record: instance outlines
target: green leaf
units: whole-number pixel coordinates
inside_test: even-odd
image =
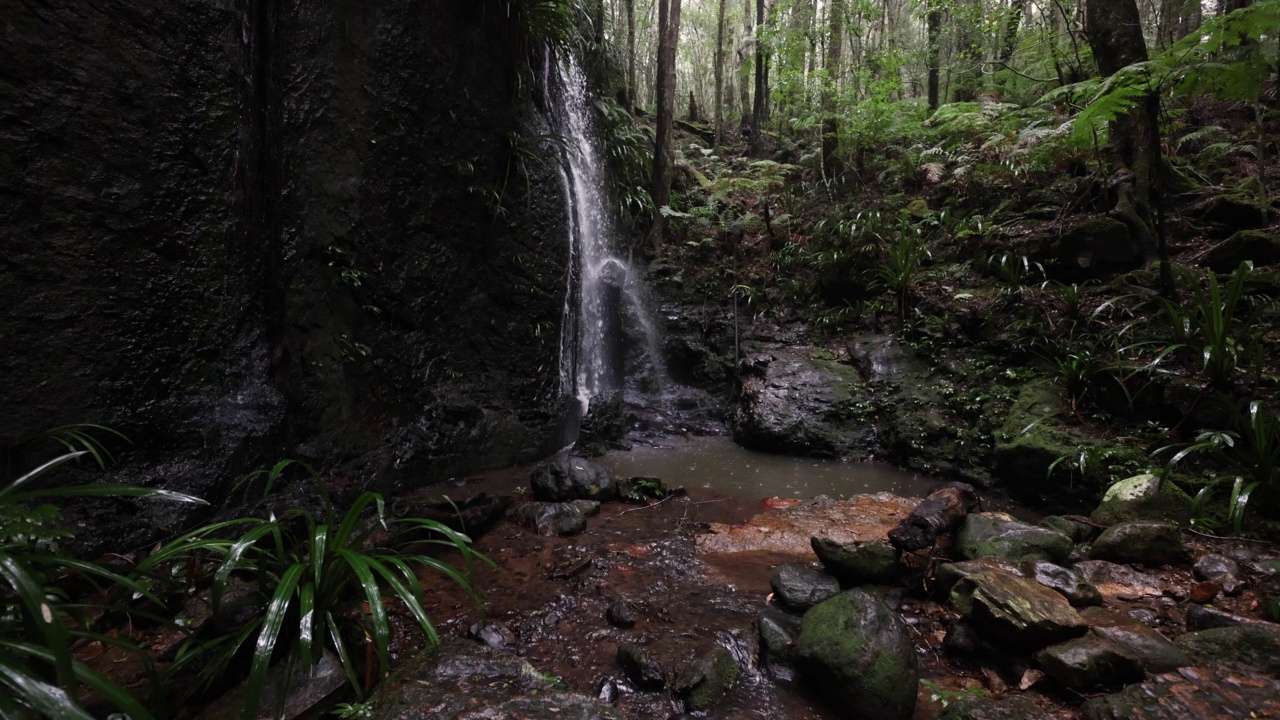
[[[296,588],[304,570],[302,565],[293,565],[286,570],[270,601],[256,641],[246,690],[244,716],[246,720],[256,720],[268,669]]]

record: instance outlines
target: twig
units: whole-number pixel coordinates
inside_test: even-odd
[[[1182,528],[1183,531],[1189,533],[1202,537],[1215,540],[1226,541],[1238,541],[1262,544],[1271,544],[1271,541],[1263,539],[1255,539],[1240,537],[1219,536],[1194,530],[1190,528]]]
[[[677,495],[673,493],[655,503],[648,505],[623,511],[608,519],[613,519],[629,513],[653,508],[658,506],[677,496]]]

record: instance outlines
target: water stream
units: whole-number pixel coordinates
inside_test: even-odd
[[[642,278],[616,249],[617,227],[614,208],[607,194],[606,176],[592,98],[580,62],[574,57],[548,57],[544,82],[549,94],[552,130],[564,141],[561,175],[567,201],[570,254],[561,337],[560,383],[563,394],[575,396],[584,415],[594,398],[610,397],[631,388],[660,392],[664,374],[658,344],[658,333],[647,304]]]

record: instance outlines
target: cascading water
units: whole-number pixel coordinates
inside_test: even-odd
[[[593,398],[610,397],[627,389],[628,381],[644,374],[650,381],[650,390],[660,392],[664,374],[659,354],[657,331],[647,307],[643,284],[626,259],[617,255],[613,245],[617,235],[612,204],[607,200],[603,157],[593,117],[593,106],[584,73],[576,57],[557,58],[548,56],[545,76],[553,128],[564,141],[564,159],[560,171],[567,198],[570,258],[561,341],[560,379],[562,392],[577,397],[584,416]]]

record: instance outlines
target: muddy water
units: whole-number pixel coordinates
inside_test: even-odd
[[[611,454],[599,460],[617,476],[655,476],[688,492],[648,506],[607,502],[582,535],[566,538],[542,538],[505,520],[477,541],[476,547],[495,561],[497,568],[480,568],[476,580],[485,602],[485,620],[505,627],[512,650],[574,691],[596,694],[603,684],[618,687],[616,706],[630,718],[665,718],[679,710],[680,702],[666,691],[638,692],[630,689],[615,660],[621,643],[641,644],[663,666],[670,681],[696,656],[718,642],[754,658],[756,643],[755,620],[770,602],[770,578],[775,567],[787,562],[814,562],[804,519],[781,530],[775,518],[798,514],[811,523],[831,525],[832,504],[792,503],[765,499],[828,496],[845,512],[835,524],[851,532],[881,535],[915,505],[914,501],[862,494],[887,492],[920,498],[930,490],[930,480],[884,466],[772,456],[742,450],[724,438],[701,438]],[[753,666],[712,713],[710,717],[821,720],[837,717],[804,685],[774,682]],[[480,616],[455,589],[435,583],[425,605],[445,633],[463,634]],[[937,614],[907,601],[901,609],[916,636],[925,677],[940,677],[936,647],[941,637]],[[512,468],[442,490],[456,499],[480,490],[517,496],[517,503],[533,499],[525,494],[530,468]],[[634,628],[614,628],[605,617],[610,604],[624,602],[638,618]],[[922,702],[917,719],[936,717],[936,708]],[[754,542],[763,533],[781,541],[771,544]],[[785,542],[789,535],[802,536],[803,542]]]
[[[706,490],[742,500],[752,501],[773,497],[805,499],[823,495],[835,498],[886,491],[905,497],[923,497],[938,482],[885,464],[869,462],[848,463],[831,460],[766,454],[743,449],[726,437],[703,437],[667,441],[653,447],[638,447],[628,452],[614,452],[599,460],[618,477],[645,475],[660,477],[669,484]]]

